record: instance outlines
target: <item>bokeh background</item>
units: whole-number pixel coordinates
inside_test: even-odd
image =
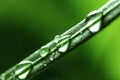
[[[0,73],[4,72],[6,70],[20,61],[29,55],[33,52],[53,39],[55,35],[60,34],[62,33],[76,24],[86,17],[87,14],[91,11],[97,9],[106,3],[109,0],[0,0]],[[119,28],[120,24],[120,18],[118,18],[100,33],[84,44],[59,60],[48,68],[37,77],[33,80],[84,80],[120,80],[120,41],[119,43],[120,39],[119,33],[120,34]]]

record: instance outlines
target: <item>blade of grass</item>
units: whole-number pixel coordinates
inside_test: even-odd
[[[120,0],[111,0],[99,9],[91,12],[88,14],[86,18],[76,25],[74,26],[70,29],[64,33],[60,35],[56,35],[53,41],[50,42],[36,51],[28,57],[22,61],[5,72],[0,75],[0,80],[24,80],[28,79],[28,80],[32,77],[40,72],[50,64],[53,62],[54,62],[59,58],[69,52],[75,48],[79,46],[87,40],[88,40],[94,35],[102,30],[114,20],[120,15]]]

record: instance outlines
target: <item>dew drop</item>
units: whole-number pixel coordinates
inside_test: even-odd
[[[59,52],[55,52],[54,59],[55,59],[59,57],[60,57],[61,54]]]
[[[49,59],[51,60],[49,61],[53,61],[55,56],[55,53],[53,53],[51,54]]]
[[[60,41],[61,37],[60,35],[56,35],[54,40],[56,44],[57,43]]]
[[[54,40],[57,45],[55,46],[57,47],[59,52],[66,52],[69,46],[70,40],[70,35],[68,35],[62,36],[58,35],[54,37],[56,38]]]
[[[25,80],[30,73],[32,69],[32,62],[30,61],[24,61],[20,62],[16,67],[15,74],[16,75],[18,79],[23,80]]]
[[[98,14],[100,12],[97,10],[95,10],[91,12],[87,15],[87,18],[91,18]]]
[[[86,19],[87,25],[89,28],[90,26],[89,30],[93,33],[95,33],[99,31],[101,27],[102,23],[102,19],[103,13],[100,11],[97,10],[90,12],[87,17]]]
[[[51,61],[52,61],[61,55],[60,54],[59,52],[55,52],[51,54],[49,58],[50,60]]]
[[[45,46],[44,46],[40,49],[40,53],[39,51],[41,57],[45,57],[49,52],[49,47]]]
[[[44,66],[47,66],[47,61],[46,60],[42,62],[43,67]]]
[[[46,62],[44,65],[45,66],[47,66]]]
[[[54,60],[54,55],[52,53],[52,56],[51,54],[49,59],[52,61]]]
[[[56,43],[58,43],[62,41],[67,38],[70,38],[70,35],[60,36],[62,35],[56,35],[54,41]]]
[[[66,41],[65,43],[61,45],[61,47],[57,50],[60,52],[66,52],[69,46],[69,41]]]
[[[25,79],[26,77],[26,75],[28,75],[30,71],[28,71],[24,73],[19,76],[19,79]]]
[[[101,21],[99,21],[91,27],[88,29],[93,33],[95,33],[99,31],[101,26]]]
[[[53,61],[54,59],[53,55],[52,57],[51,55],[50,60]]]

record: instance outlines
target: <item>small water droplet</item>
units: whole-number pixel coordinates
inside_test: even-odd
[[[54,59],[54,58],[51,54],[50,59],[52,62]]]
[[[52,61],[54,60],[54,57],[55,53],[53,53],[51,54],[49,59]]]
[[[44,64],[44,66],[47,66],[47,64]]]
[[[41,57],[45,57],[49,52],[49,47],[45,46],[43,46],[40,50],[39,52]]]
[[[16,67],[15,74],[16,75],[18,79],[25,80],[30,73],[32,69],[32,62],[30,61],[24,61],[20,62]]]
[[[42,62],[43,67],[44,66],[47,66],[47,61],[46,60]]]
[[[57,43],[60,41],[61,37],[60,35],[56,35],[54,40],[56,44]]]
[[[59,57],[60,57],[61,54],[59,52],[55,52],[54,59],[55,59]]]
[[[50,61],[52,61],[60,56],[60,54],[57,50],[57,52],[52,53],[49,58]]]
[[[60,56],[60,53],[59,52],[55,52],[51,54],[49,58],[50,60],[51,61],[52,61]]]

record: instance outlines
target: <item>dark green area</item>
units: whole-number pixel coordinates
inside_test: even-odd
[[[107,2],[107,0],[83,0],[85,1],[77,0],[58,0],[60,1],[52,0],[1,0],[0,3],[0,73],[1,73],[8,69],[26,57],[39,48],[43,45],[44,45],[54,38],[55,35],[63,33],[65,31],[85,18],[88,13],[93,10],[96,10]],[[33,80],[88,80],[120,80],[120,48],[119,50],[120,44],[119,29],[120,23],[120,19],[118,19],[115,21],[99,34],[97,35],[86,43],[81,46],[73,51],[69,54],[65,56],[57,62],[49,67],[35,79]]]

